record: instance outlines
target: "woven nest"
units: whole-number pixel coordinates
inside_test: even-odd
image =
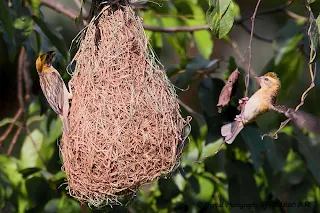
[[[63,134],[62,142],[60,146],[63,159],[63,168],[67,176],[69,193],[81,201],[97,206],[105,204],[114,204],[118,202],[119,198],[134,192],[142,185],[171,172],[175,169],[179,160],[185,139],[183,129],[187,122],[181,117],[174,88],[166,76],[163,70],[148,47],[148,43],[140,20],[129,6],[121,6],[117,10],[106,7],[101,11],[97,19],[89,24],[75,57],[76,64],[75,71],[71,80],[73,96],[69,117],[70,131]]]

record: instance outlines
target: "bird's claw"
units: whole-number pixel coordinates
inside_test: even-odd
[[[240,99],[239,98],[238,104],[239,102],[239,105],[237,109],[240,111],[242,111],[243,108],[246,104],[249,99],[248,97],[244,97]]]
[[[240,115],[236,115],[235,119],[233,120],[237,121],[242,122],[243,120],[241,113]]]
[[[68,83],[69,95],[70,95],[69,99],[72,99],[72,90],[73,84],[70,80]]]

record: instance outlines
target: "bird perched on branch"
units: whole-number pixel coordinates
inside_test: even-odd
[[[63,129],[66,133],[68,131],[69,127],[68,119],[67,118],[69,110],[69,101],[72,97],[70,85],[69,83],[69,87],[70,93],[67,89],[62,78],[59,73],[52,65],[52,61],[55,54],[52,50],[48,52],[43,54],[38,57],[36,61],[36,68],[39,75],[40,81],[40,85],[45,96],[50,106],[59,116],[62,121],[63,125]]]
[[[224,125],[221,129],[221,133],[224,138],[226,143],[231,144],[246,124],[254,121],[257,117],[261,115],[267,111],[272,109],[277,97],[279,90],[281,86],[280,80],[274,72],[270,72],[262,76],[256,78],[261,88],[253,94],[249,99],[247,97],[240,100],[239,103],[242,107],[241,114],[236,117],[234,122]]]

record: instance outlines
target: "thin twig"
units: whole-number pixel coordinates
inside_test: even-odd
[[[23,128],[23,125],[20,125],[15,134],[14,137],[13,137],[9,147],[7,151],[7,156],[10,156],[12,152],[13,148],[16,143],[19,136]]]
[[[10,124],[6,130],[2,135],[0,138],[0,145],[1,147],[2,143],[8,136],[11,132],[13,128],[14,124],[15,124],[22,114],[23,111],[22,108],[19,108],[15,115],[13,119],[10,123]]]
[[[30,62],[27,60],[25,60],[24,65],[23,74],[23,78],[25,85],[25,97],[24,95],[25,101],[29,102],[27,101],[29,101],[31,97],[31,93],[32,83],[30,72]]]
[[[24,47],[22,47],[19,54],[18,62],[17,79],[18,85],[17,92],[17,96],[19,104],[23,111],[24,113],[24,106],[23,89],[23,73],[25,57],[25,51]]]
[[[254,28],[255,20],[256,15],[261,1],[262,0],[258,0],[258,1],[255,8],[254,12],[251,18],[252,25],[251,26],[251,31],[249,43],[248,49],[249,53],[248,67],[248,71],[245,80],[246,88],[245,93],[245,97],[248,97],[248,92],[250,77],[250,73],[252,61],[252,44]]]

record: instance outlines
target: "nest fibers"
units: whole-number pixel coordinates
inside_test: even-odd
[[[61,151],[70,194],[80,200],[96,206],[107,204],[116,204],[118,199],[135,191],[142,185],[171,172],[176,168],[182,150],[185,137],[184,128],[187,122],[181,117],[174,89],[167,78],[164,71],[158,65],[153,54],[148,48],[148,43],[140,20],[129,6],[122,6],[116,10],[106,7],[100,12],[98,19],[88,25],[86,32],[75,57],[76,65],[74,74],[71,80],[73,96],[69,117],[70,129],[68,133],[64,133],[61,145]]]

